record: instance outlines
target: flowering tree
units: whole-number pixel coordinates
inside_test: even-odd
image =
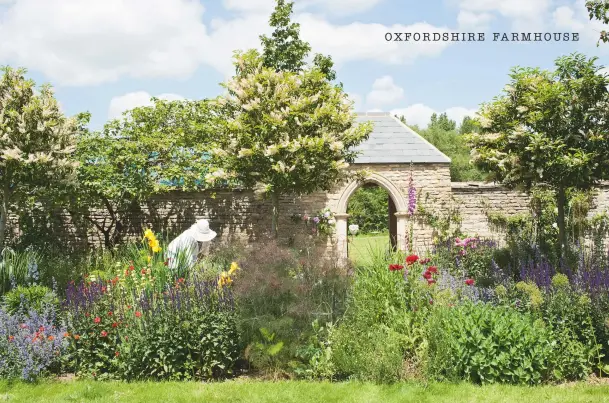
[[[599,21],[604,24],[609,24],[609,0],[590,0],[586,2],[586,7],[589,14],[590,20],[594,19]],[[602,42],[606,43],[609,42],[609,33],[604,30],[600,32],[599,43]]]
[[[369,124],[356,125],[351,103],[340,88],[329,82],[324,74],[317,68],[308,68],[299,73],[277,71],[262,66],[260,57],[255,50],[244,54],[237,54],[237,75],[224,85],[228,94],[217,99],[222,111],[222,116],[215,133],[215,147],[212,151],[212,170],[205,178],[210,184],[221,180],[234,179],[248,187],[254,187],[270,197],[273,206],[272,235],[277,236],[277,222],[280,196],[286,194],[305,194],[320,190],[329,190],[335,182],[343,176],[356,154],[351,148],[367,138],[372,128]]]
[[[25,79],[26,69],[12,69],[7,67],[2,69],[3,74],[0,78],[0,249],[4,244],[7,224],[10,211],[29,202],[29,199],[39,197],[45,193],[48,197],[55,188],[60,188],[62,183],[71,180],[78,163],[72,157],[75,147],[77,134],[81,132],[88,119],[88,114],[83,114],[73,118],[66,118],[61,111],[50,86],[44,85],[37,93],[34,81]]]
[[[511,83],[505,87],[504,95],[482,106],[480,113],[481,132],[470,134],[469,140],[473,148],[473,160],[478,166],[493,173],[493,178],[509,187],[521,187],[528,190],[533,186],[546,186],[555,191],[558,210],[559,242],[562,250],[566,244],[565,217],[566,191],[570,189],[588,189],[609,176],[609,93],[607,89],[609,78],[599,73],[600,67],[595,65],[596,58],[587,59],[580,53],[556,59],[556,71],[552,72],[531,68],[515,68],[511,75]]]
[[[124,228],[124,223],[131,211],[137,211],[141,202],[148,200],[151,196],[176,189],[189,190],[199,188],[205,184],[201,179],[206,173],[205,138],[209,133],[205,125],[208,120],[208,103],[204,102],[155,100],[155,105],[136,108],[126,113],[122,118],[107,123],[102,132],[86,134],[79,139],[77,156],[81,163],[78,172],[78,184],[74,191],[76,196],[70,207],[72,213],[84,217],[104,234],[105,247],[111,247],[120,241]],[[94,218],[94,209],[106,210],[108,218],[102,221]]]

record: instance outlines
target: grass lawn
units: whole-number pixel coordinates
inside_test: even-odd
[[[349,257],[355,264],[364,264],[370,261],[371,257],[375,254],[386,251],[390,247],[389,238],[389,233],[384,234],[362,235],[358,235],[354,237],[349,236],[349,240],[348,249]]]
[[[468,384],[455,385],[449,384],[423,384],[405,383],[393,385],[379,385],[359,383],[295,382],[265,382],[237,380],[220,383],[171,382],[165,383],[130,383],[85,381],[65,382],[53,382],[49,381],[34,385],[0,382],[0,401],[19,402],[204,402],[325,402],[371,403],[376,402],[521,402],[567,402],[571,403],[584,402],[609,402],[609,386],[597,386],[586,384],[577,384],[560,386],[528,387],[494,386],[479,387]]]

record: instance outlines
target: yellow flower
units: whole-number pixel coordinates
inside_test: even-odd
[[[154,238],[154,234],[153,234],[152,230],[148,229],[144,231],[144,237],[148,239]]]
[[[232,275],[235,272],[240,269],[237,263],[236,262],[232,262],[231,267],[230,265],[230,270],[228,271],[228,275]]]
[[[162,250],[157,244],[156,246],[152,246],[152,251],[153,253],[157,253],[161,251]]]
[[[148,263],[150,263],[152,258],[153,257],[149,256],[147,258]]]

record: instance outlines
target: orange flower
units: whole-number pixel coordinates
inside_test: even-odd
[[[9,341],[13,341],[14,340],[14,336],[10,335],[12,336],[9,336]]]
[[[67,332],[65,332],[63,336],[66,338],[69,338],[70,336],[71,335]]]
[[[137,311],[135,314],[135,316],[139,318],[140,316],[141,318],[141,312]]]
[[[54,336],[50,335],[49,337],[48,335],[48,340],[51,341],[55,340],[54,339]]]
[[[115,353],[115,357],[118,357],[120,353],[117,351]]]
[[[81,337],[77,334],[76,334],[73,336],[75,340],[79,340],[80,338]]]

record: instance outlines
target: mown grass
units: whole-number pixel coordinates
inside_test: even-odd
[[[31,385],[19,382],[15,383],[0,382],[0,401],[21,402],[282,402],[354,402],[516,402],[609,402],[609,386],[598,386],[586,384],[578,384],[557,386],[525,387],[496,385],[480,387],[469,384],[452,384],[434,383],[430,384],[404,383],[392,385],[379,385],[363,383],[298,382],[294,381],[275,382],[249,381],[238,380],[219,383],[173,382],[153,383],[144,382],[130,383],[84,381],[68,382],[47,382]]]
[[[362,265],[369,264],[373,259],[376,254],[387,251],[390,245],[388,232],[387,234],[371,235],[360,235],[353,237],[349,236],[348,252],[350,260],[356,264]]]

